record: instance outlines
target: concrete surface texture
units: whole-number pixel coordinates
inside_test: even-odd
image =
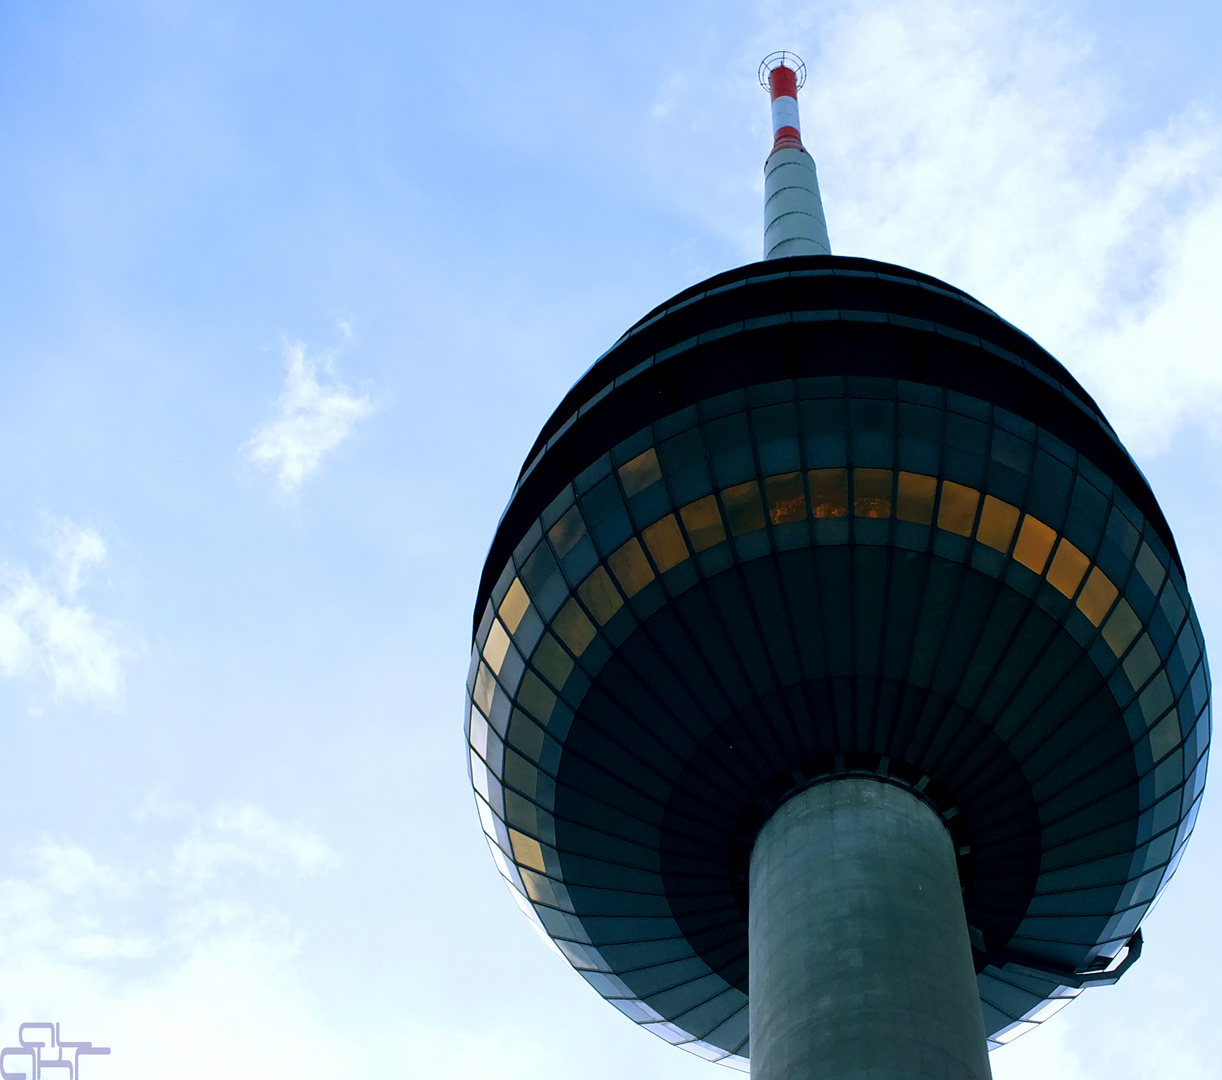
[[[796,255],[832,254],[818,183],[815,162],[809,153],[802,149],[787,148],[773,151],[765,163],[765,226],[764,257],[768,259]]]
[[[845,778],[814,785],[785,802],[759,832],[750,860],[750,1074],[757,1080],[984,1080],[990,1077],[981,1012],[951,836],[936,813],[917,796],[892,784],[863,778]]]

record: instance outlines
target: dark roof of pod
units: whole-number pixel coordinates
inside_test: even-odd
[[[660,373],[662,360],[737,324],[740,331],[767,334],[770,349],[785,357],[789,376],[818,372],[818,360],[793,339],[813,327],[763,325],[779,313],[831,312],[848,321],[872,321],[909,331],[920,328],[940,340],[936,358],[907,349],[890,356],[885,347],[862,360],[861,373],[897,376],[919,382],[928,379],[999,404],[1049,430],[1102,467],[1156,528],[1182,574],[1183,567],[1169,526],[1145,478],[1093,399],[1065,367],[1032,339],[965,292],[931,276],[888,263],[835,256],[802,256],[751,264],[718,274],[675,295],[638,321],[579,378],[544,425],[526,459],[490,549],[475,607],[479,612],[524,524],[540,512],[573,471],[578,471],[606,449],[606,445],[667,411],[727,391],[736,377],[733,370],[710,371],[705,388],[686,380],[681,390]],[[637,395],[639,409],[598,408],[597,423],[573,421],[616,398],[627,382],[647,374],[659,385]],[[999,362],[984,369],[980,363],[980,345]],[[739,382],[756,381],[759,372],[738,367]]]

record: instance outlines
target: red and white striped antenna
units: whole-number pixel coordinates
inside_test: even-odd
[[[769,54],[761,63],[759,70],[760,84],[770,93],[774,136],[774,150],[786,145],[801,147],[800,126],[797,99],[797,93],[805,83],[806,67],[800,57],[789,51],[780,51]]]
[[[778,51],[770,54],[760,63],[759,76],[761,84],[770,93],[774,140],[772,150],[765,164],[765,234],[764,257],[768,259],[796,255],[831,253],[814,161],[802,144],[797,95],[806,78],[806,65],[794,52]]]

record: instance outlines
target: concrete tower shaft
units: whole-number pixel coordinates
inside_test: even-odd
[[[797,93],[804,80],[805,66],[793,53],[774,53],[765,59],[760,68],[761,82],[770,93],[774,140],[773,148],[765,164],[765,228],[764,257],[768,259],[797,255],[826,255],[831,253],[814,160],[802,145]]]
[[[784,802],[759,832],[750,858],[750,1019],[752,1080],[789,1080],[816,1076],[823,1080],[866,1080],[874,1076],[989,1080],[986,1041],[952,838],[938,814],[912,792],[874,779],[846,778],[815,784]]]

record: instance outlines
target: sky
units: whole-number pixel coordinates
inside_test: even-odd
[[[1088,0],[735,2],[291,4],[274,0],[7,0],[0,8],[0,731],[6,768],[0,835],[0,1046],[15,1046],[22,1021],[61,1021],[62,1036],[111,1048],[82,1067],[85,1080],[206,1077],[673,1078],[732,1076],[634,1027],[544,946],[508,896],[481,836],[464,766],[462,703],[475,589],[494,527],[533,437],[570,384],[642,313],[696,280],[759,258],[769,111],[755,71],[766,52],[791,48],[807,60],[802,132],[818,162],[833,251],[904,263],[965,288],[1056,354],[1097,398],[1151,482],[1175,531],[1207,640],[1222,631],[1222,570],[1212,556],[1222,519],[1222,366],[1213,316],[1222,292],[1222,7]],[[1145,954],[1117,986],[1089,991],[1047,1025],[991,1055],[997,1080],[1220,1077],[1213,1026],[1222,1005],[1222,949],[1214,924],[1222,874],[1222,819],[1210,795],[1173,883],[1145,922]]]

